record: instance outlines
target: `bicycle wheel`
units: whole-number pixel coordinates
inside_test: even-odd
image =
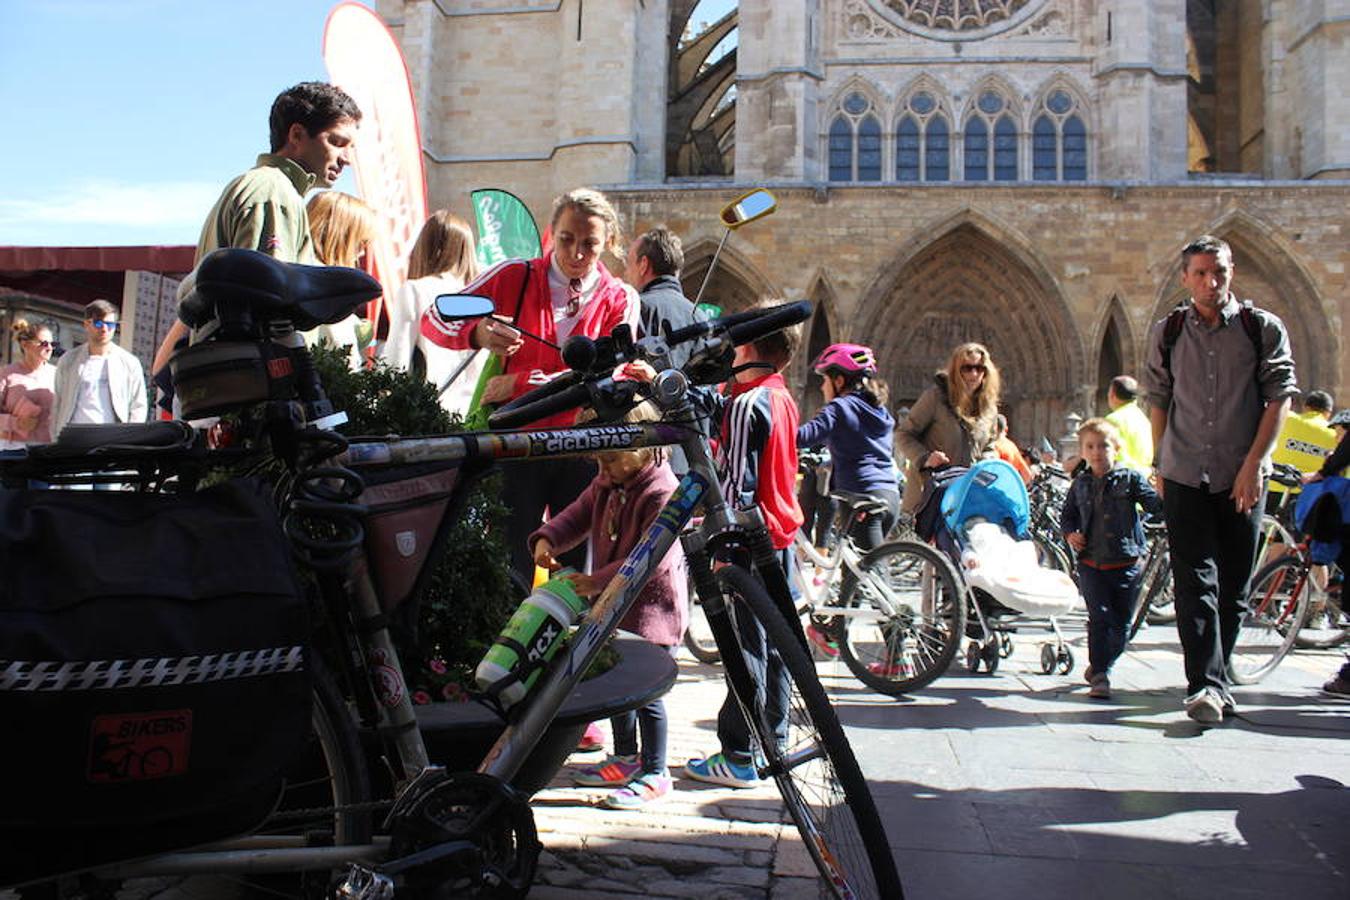
[[[760,582],[746,570],[732,564],[719,570],[716,576],[733,615],[754,615],[763,626],[769,647],[776,648],[789,680],[787,739],[781,747],[765,714],[764,702],[743,665],[727,667],[728,682],[742,707],[766,763],[762,774],[773,777],[809,854],[823,878],[822,892],[838,898],[902,898],[902,890],[883,827],[868,787],[847,738],[824,691],[799,633],[784,619]],[[735,642],[735,625],[724,619],[721,627],[731,630],[724,640]]]
[[[1169,553],[1165,545],[1151,549],[1140,582],[1138,595],[1135,601],[1135,607],[1127,637],[1127,642],[1133,640],[1144,624],[1166,624],[1155,620],[1157,604],[1161,604],[1170,610],[1172,603],[1172,584]],[[1176,617],[1174,612],[1168,622]]]
[[[718,664],[721,658],[712,630],[708,622],[691,576],[688,589],[689,601],[688,625],[683,638],[684,645],[696,659],[705,664]]]
[[[1295,639],[1295,647],[1302,649],[1332,649],[1350,640],[1350,620],[1342,606],[1342,586],[1334,585],[1327,589],[1312,591],[1304,619]]]
[[[840,636],[840,654],[853,675],[873,690],[892,696],[921,689],[945,672],[960,647],[965,621],[965,594],[949,562],[938,550],[918,542],[890,542],[874,548],[863,557],[859,566],[867,576],[860,581],[848,572],[841,585],[839,605],[847,612],[834,620],[834,633]]]
[[[1238,633],[1228,666],[1229,678],[1237,684],[1254,684],[1271,672],[1292,648],[1306,609],[1308,570],[1296,556],[1285,556],[1264,567],[1254,578],[1240,619]]]
[[[1162,625],[1174,623],[1177,618],[1174,603],[1174,582],[1172,576],[1170,562],[1170,550],[1165,546],[1158,551],[1161,555],[1160,567],[1145,596],[1145,611],[1146,621],[1151,625]]]
[[[368,843],[372,836],[370,809],[354,808],[371,800],[369,776],[365,760],[352,718],[331,674],[314,656],[310,658],[313,686],[310,735],[301,757],[288,773],[285,791],[277,811],[259,832],[266,834],[305,834],[321,843],[337,845]]]

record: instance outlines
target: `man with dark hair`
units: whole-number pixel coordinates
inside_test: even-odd
[[[663,226],[657,226],[634,239],[629,248],[626,261],[625,280],[639,291],[640,303],[639,336],[663,335],[666,328],[677,329],[695,322],[695,307],[684,294],[678,277],[685,263],[680,238]],[[672,354],[672,363],[677,367],[683,366],[693,347],[677,347]]]
[[[114,337],[119,324],[118,310],[109,301],[99,299],[87,305],[83,323],[87,341],[64,354],[58,362],[55,377],[55,399],[52,423],[53,440],[68,424],[99,424],[145,422],[147,415],[147,395],[142,365],[136,356],[115,343]]]
[[[1119,375],[1112,379],[1108,388],[1107,401],[1112,411],[1103,418],[1116,427],[1121,439],[1118,458],[1123,465],[1138,470],[1147,476],[1151,474],[1154,451],[1151,422],[1136,401],[1139,391],[1139,385],[1135,378],[1128,375]]]
[[[685,261],[680,238],[664,226],[657,226],[635,238],[628,248],[624,277],[627,282],[639,291],[640,309],[638,336],[663,335],[667,329],[677,329],[693,323],[696,319],[695,306],[683,293],[679,277]],[[671,349],[671,364],[679,369],[687,362],[693,350],[693,343]],[[671,447],[669,463],[677,475],[682,475],[689,467],[680,447]]]
[[[1319,416],[1324,423],[1330,418],[1333,408],[1333,398],[1328,392],[1320,390],[1314,390],[1307,393],[1304,397],[1303,404],[1305,415],[1310,416],[1314,415]]]
[[[282,92],[274,101],[269,115],[270,153],[260,154],[254,167],[228,183],[204,222],[193,265],[211,252],[222,247],[252,249],[284,261],[317,264],[303,195],[314,187],[330,187],[349,163],[361,114],[354,100],[338,87],[320,82],[304,82]],[[176,320],[158,349],[151,369],[163,388],[159,375],[178,343],[188,335],[187,325]],[[192,288],[190,277],[179,290],[180,300]]]
[[[1183,248],[1181,280],[1192,299],[1155,325],[1150,333],[1145,373],[1159,482],[1169,537],[1178,631],[1183,651],[1187,684],[1186,713],[1199,723],[1214,723],[1237,708],[1228,689],[1227,663],[1235,645],[1256,547],[1270,454],[1297,388],[1287,332],[1279,317],[1237,299],[1230,291],[1234,268],[1230,246],[1207,234]]]

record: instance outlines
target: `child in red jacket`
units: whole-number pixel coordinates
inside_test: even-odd
[[[767,336],[753,343],[737,347],[735,365],[760,364],[738,373],[719,402],[720,428],[714,455],[721,484],[728,502],[739,509],[759,506],[791,586],[796,563],[792,544],[803,519],[796,492],[798,410],[781,374],[800,343],[800,325]],[[734,697],[728,692],[718,716],[718,736],[722,751],[706,758],[690,760],[685,767],[686,775],[696,780],[733,787],[751,787],[761,782],[751,754],[751,732]],[[781,744],[787,740],[789,677],[776,650],[767,643],[763,627],[754,616],[743,615],[736,618],[741,642],[755,684],[765,691],[765,709]],[[782,301],[764,301],[759,307],[779,305]]]
[[[581,495],[528,538],[535,564],[551,570],[559,567],[555,555],[591,541],[592,572],[569,576],[580,595],[595,596],[609,583],[655,519],[678,484],[661,448],[597,452],[599,472]],[[667,722],[663,700],[658,698],[640,709],[620,714],[610,719],[615,741],[614,754],[598,764],[583,768],[574,779],[578,785],[615,787],[603,803],[613,809],[635,809],[666,796],[673,787],[666,760]],[[659,563],[620,626],[676,654],[687,623],[687,578],[682,548],[677,542]],[[626,415],[626,422],[659,421],[659,414],[647,403]],[[639,731],[641,736],[641,756],[638,750]]]

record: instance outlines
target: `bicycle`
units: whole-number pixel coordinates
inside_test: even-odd
[[[1030,537],[1034,541],[1041,564],[1067,573],[1077,581],[1076,554],[1064,539],[1060,526],[1060,516],[1072,478],[1057,464],[1045,464],[1039,467],[1028,489],[1031,512],[1029,527]]]
[[[1139,590],[1134,611],[1127,634],[1127,643],[1133,640],[1144,625],[1164,624],[1175,620],[1175,613],[1171,611],[1173,602],[1173,584],[1165,526],[1161,523],[1145,522],[1144,527],[1148,545],[1139,579]]]
[[[949,561],[932,547],[915,541],[887,541],[864,553],[857,545],[847,524],[882,511],[881,503],[868,496],[835,491],[830,496],[836,510],[826,549],[818,549],[804,531],[798,531],[793,543],[800,563],[810,563],[796,567],[796,582],[800,597],[795,614],[812,624],[856,678],[868,687],[891,697],[922,689],[944,673],[959,649],[965,617],[965,593]],[[720,659],[699,604],[694,603],[685,645],[703,662],[716,664]]]
[[[1254,685],[1274,670],[1294,646],[1312,603],[1325,598],[1325,583],[1320,586],[1312,571],[1317,567],[1311,561],[1306,545],[1265,565],[1253,579],[1241,616],[1233,650],[1228,665],[1228,674],[1233,683]]]
[[[700,505],[705,511],[703,527],[682,539],[727,667],[727,678],[759,740],[762,776],[774,779],[828,890],[835,896],[900,897],[899,879],[867,784],[809,660],[804,637],[780,615],[785,586],[757,511],[732,511],[721,497],[704,438],[692,427],[684,373],[664,370],[650,392],[668,413],[667,423],[452,435],[421,439],[346,439],[326,428],[337,420],[294,329],[341,318],[379,288],[363,274],[283,264],[249,251],[220,251],[199,268],[198,303],[183,306],[195,326],[218,325],[211,347],[245,351],[264,374],[218,412],[246,410],[238,448],[209,450],[181,423],[121,426],[0,465],[4,479],[103,480],[190,491],[212,461],[264,466],[279,460],[287,471],[275,491],[290,540],[312,573],[327,617],[313,665],[314,687],[308,756],[322,769],[301,798],[286,803],[249,837],[100,868],[109,877],[197,872],[259,873],[310,871],[348,900],[386,900],[394,894],[519,897],[530,888],[540,850],[526,791],[513,783],[643,586],[651,561],[665,553]],[[442,544],[470,489],[497,461],[584,455],[596,450],[674,444],[682,445],[692,466],[660,516],[526,699],[510,710],[503,731],[474,772],[451,772],[430,763],[362,541],[362,476],[411,466],[461,470],[433,541]],[[638,355],[624,328],[609,338],[576,344],[593,362],[497,411],[493,427],[526,422],[585,404],[614,413],[633,403],[635,386],[607,377],[617,362]],[[688,370],[695,381],[725,378],[735,346],[808,317],[809,303],[696,324],[667,339],[644,338],[642,356],[660,361],[677,342],[700,342]],[[731,608],[761,620],[792,678],[791,730],[785,746],[773,739],[740,650]],[[712,572],[711,553],[731,543],[748,548],[771,593],[737,564]],[[492,310],[487,298],[444,298],[446,318],[478,318]],[[331,660],[338,670],[331,675],[319,659]]]

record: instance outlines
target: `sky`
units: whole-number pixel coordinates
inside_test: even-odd
[[[0,0],[0,106],[7,123],[0,145],[0,245],[82,246],[86,245],[195,244],[204,218],[225,183],[253,165],[257,154],[268,149],[267,115],[274,97],[285,88],[304,80],[328,80],[322,57],[323,28],[333,0]],[[355,193],[354,180],[348,171],[334,187]]]
[[[339,0],[0,0],[0,106],[7,123],[0,143],[0,245],[54,246],[196,244],[204,217],[226,182],[253,165],[257,154],[268,149],[267,115],[274,97],[285,88],[304,80],[328,80],[321,53],[326,16]],[[703,0],[691,20],[711,24],[735,5],[735,0]],[[355,182],[349,170],[334,187],[355,193]]]

